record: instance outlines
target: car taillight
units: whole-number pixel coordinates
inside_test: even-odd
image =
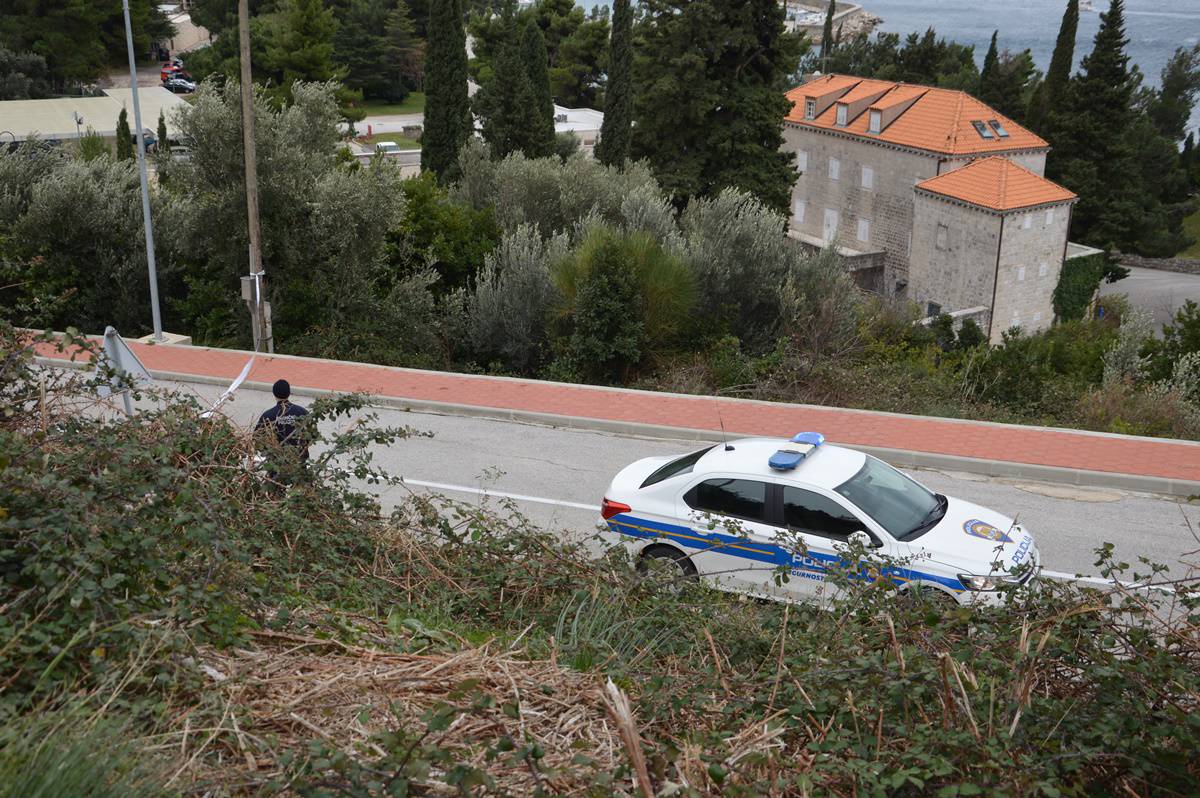
[[[623,513],[630,512],[632,508],[628,505],[619,502],[615,502],[605,497],[601,507],[601,512],[602,518],[606,520],[611,518],[616,515]]]

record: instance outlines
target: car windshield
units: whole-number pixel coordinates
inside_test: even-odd
[[[673,460],[660,467],[650,474],[640,486],[640,488],[645,488],[681,474],[690,473],[698,460],[713,447],[707,447],[700,450]]]
[[[834,489],[876,521],[895,538],[903,540],[916,538],[930,529],[944,516],[947,504],[943,496],[931,492],[898,470],[875,458],[867,456],[864,465],[854,476]]]

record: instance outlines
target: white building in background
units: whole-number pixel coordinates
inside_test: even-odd
[[[589,157],[593,157],[596,141],[598,140],[604,117],[603,112],[588,108],[568,108],[555,104],[554,109],[555,134],[572,133],[578,137],[580,149]]]
[[[30,100],[12,100],[0,102],[0,145],[35,137],[45,140],[72,140],[86,133],[89,127],[96,133],[107,138],[114,137],[119,115],[122,108],[127,110],[131,130],[133,125],[132,89],[128,88],[106,89],[101,97],[71,97]],[[169,132],[174,132],[173,110],[186,102],[183,98],[161,87],[139,87],[139,96],[143,125],[152,131],[156,129],[160,111],[164,114]]]

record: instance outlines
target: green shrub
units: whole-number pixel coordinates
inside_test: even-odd
[[[60,711],[43,714],[30,714],[15,718],[5,718],[0,727],[0,798],[155,798],[172,794],[160,786],[165,778],[149,769],[125,741],[129,730],[102,719],[88,719],[80,710]]]
[[[169,650],[188,640],[230,642],[249,625],[259,603],[303,590],[315,597],[339,595],[359,577],[353,562],[369,555],[377,501],[348,489],[349,480],[377,474],[366,451],[367,443],[387,443],[407,434],[406,430],[377,430],[368,424],[325,438],[319,425],[360,411],[362,398],[319,399],[310,406],[309,433],[317,452],[308,468],[314,480],[280,498],[269,482],[246,469],[247,441],[223,416],[203,420],[194,398],[166,393],[158,404],[127,419],[74,412],[55,413],[53,425],[43,428],[37,408],[41,387],[28,368],[28,352],[10,328],[0,329],[0,350],[14,390],[0,394],[0,588],[0,669],[8,696],[39,696],[85,676],[94,685],[119,676],[122,662],[148,639]],[[50,373],[48,396],[87,398],[93,388],[73,373]]]
[[[391,265],[401,275],[431,267],[439,277],[438,293],[467,286],[482,266],[485,258],[495,247],[501,238],[490,208],[477,210],[450,200],[445,189],[440,187],[431,172],[401,182],[405,206],[404,213],[389,235]]]
[[[1147,351],[1150,361],[1150,375],[1157,379],[1166,379],[1170,377],[1180,359],[1189,354],[1200,352],[1200,305],[1189,299],[1176,312],[1172,322],[1164,325],[1162,339],[1152,341]]]
[[[805,256],[799,244],[783,235],[786,223],[782,216],[764,205],[751,195],[728,187],[711,199],[693,199],[679,218],[679,225],[683,238],[683,255],[696,279],[698,314],[707,332],[714,335],[729,334],[737,337],[749,351],[759,353],[770,347],[778,330],[782,312],[780,292],[790,273],[799,268]]]
[[[551,266],[567,256],[567,239],[563,234],[544,242],[534,227],[523,225],[504,235],[498,247],[486,256],[473,291],[467,299],[468,332],[472,357],[482,364],[499,360],[508,369],[520,373],[529,373],[540,367],[548,354],[549,326],[552,310],[561,298],[551,278]]]
[[[605,234],[602,240],[594,234],[577,255],[582,273],[559,278],[570,280],[569,287],[563,285],[564,292],[573,302],[569,323],[571,333],[560,342],[562,363],[585,380],[604,382],[615,380],[636,366],[642,359],[647,336],[643,319],[648,302],[640,293],[638,275],[632,261],[612,234]]]
[[[1057,320],[1062,321],[1078,320],[1083,318],[1101,282],[1109,272],[1109,257],[1106,252],[1099,254],[1065,260],[1053,296],[1053,305]]]
[[[627,374],[648,358],[659,357],[676,346],[688,326],[694,293],[691,275],[681,261],[668,253],[647,233],[630,233],[603,227],[593,227],[575,252],[555,265],[554,280],[564,302],[558,314],[558,344],[560,351],[559,375],[575,373],[592,380],[608,381]]]

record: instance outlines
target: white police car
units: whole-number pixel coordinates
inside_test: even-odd
[[[625,467],[613,480],[601,506],[602,527],[643,563],[655,559],[675,564],[684,574],[705,576],[721,588],[787,600],[831,597],[837,588],[826,580],[829,565],[842,559],[840,553],[852,539],[871,549],[885,566],[876,571],[906,590],[934,591],[961,604],[996,603],[1001,585],[1027,583],[1039,571],[1038,554],[1031,536],[1010,518],[980,506],[936,493],[878,459],[854,450],[826,444],[821,434],[809,432],[787,439],[747,438],[716,445],[679,457],[645,458]],[[787,582],[776,579],[782,567],[790,574]]]

